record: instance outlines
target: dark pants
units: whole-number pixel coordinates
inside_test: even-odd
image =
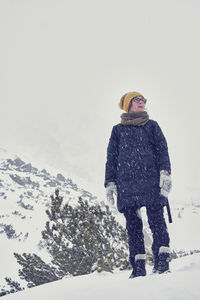
[[[130,258],[130,262],[134,268],[135,262],[135,256],[138,254],[145,254],[144,239],[143,233],[142,228],[143,230],[143,225],[139,209],[136,207],[125,208],[124,213],[126,220],[126,227],[128,234],[128,238]],[[161,247],[169,247],[169,243],[170,241],[164,216],[164,210],[162,206],[158,206],[150,208],[148,206],[146,209],[147,213],[148,221],[153,236],[153,240],[152,249],[154,257],[154,265],[158,259],[159,249]]]

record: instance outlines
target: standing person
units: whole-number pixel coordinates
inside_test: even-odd
[[[128,233],[129,253],[130,262],[132,266],[133,270],[130,278],[146,275],[145,263],[146,259],[144,243],[143,229],[143,225],[140,213],[140,207],[146,206],[148,221],[153,237],[152,251],[154,258],[154,264],[153,273],[160,273],[169,272],[169,261],[170,251],[169,244],[170,240],[164,216],[164,206],[168,204],[168,195],[171,189],[171,169],[167,143],[161,129],[156,121],[149,119],[148,113],[145,109],[146,100],[143,95],[137,92],[127,92],[120,100],[119,107],[126,112],[121,115],[121,123],[113,126],[107,149],[107,157],[104,187],[105,185],[107,199],[110,204],[114,206],[114,193],[117,197],[117,207],[119,212],[123,213],[126,219],[126,228]]]

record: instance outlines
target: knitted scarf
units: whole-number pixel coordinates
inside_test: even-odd
[[[149,118],[149,116],[147,112],[146,111],[143,111],[139,112],[123,113],[121,116],[121,124],[128,125],[132,125],[139,126],[144,125],[148,122]]]

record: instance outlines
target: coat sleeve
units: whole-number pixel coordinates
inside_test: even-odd
[[[160,127],[156,121],[155,120],[154,133],[154,138],[156,157],[160,171],[163,170],[167,170],[170,175],[171,173],[171,165],[168,150],[166,139]]]
[[[106,187],[109,181],[110,182],[116,182],[117,167],[118,155],[118,139],[116,131],[116,127],[114,126],[112,129],[111,135],[109,141],[107,149],[107,158],[105,170],[105,176],[104,187]]]

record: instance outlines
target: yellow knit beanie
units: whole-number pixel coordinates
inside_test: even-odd
[[[128,113],[130,103],[131,99],[133,99],[135,97],[139,96],[143,98],[145,97],[141,94],[137,92],[129,92],[125,94],[121,97],[119,104],[119,106],[120,108]]]

